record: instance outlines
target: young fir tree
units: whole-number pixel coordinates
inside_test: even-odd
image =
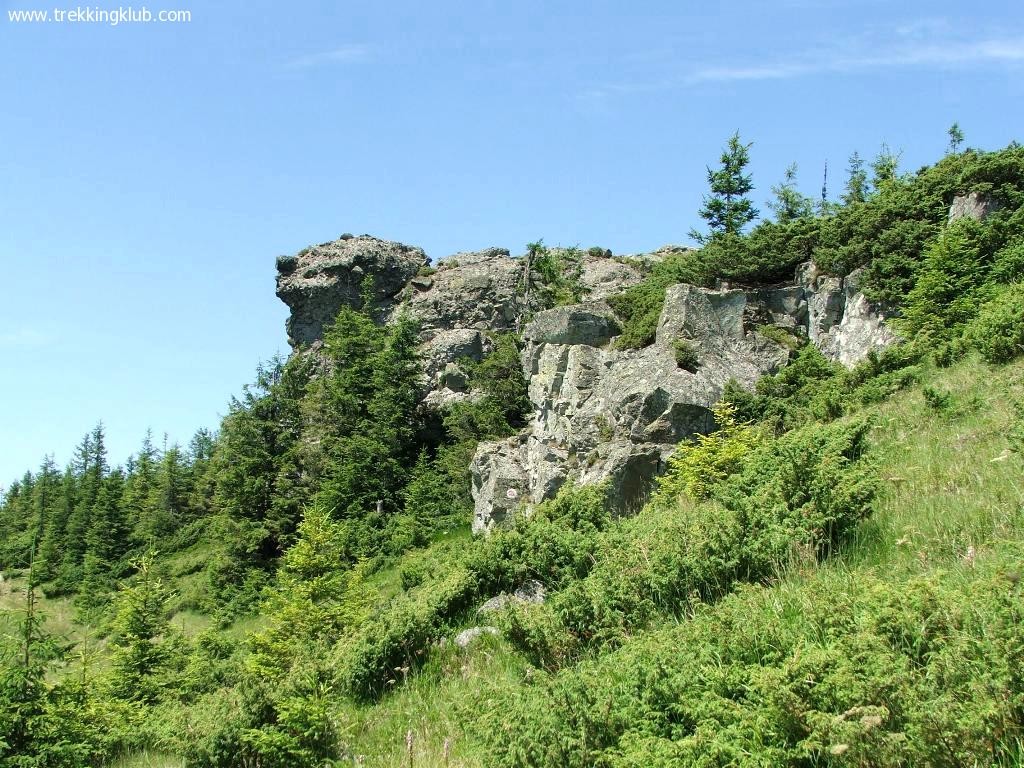
[[[156,484],[157,470],[160,460],[159,453],[153,444],[151,430],[147,430],[138,453],[130,461],[126,479],[123,504],[127,518],[133,526],[133,543],[138,546],[145,546],[149,540],[149,534],[145,527],[150,519],[150,504]]]
[[[206,517],[214,512],[214,497],[216,486],[216,477],[213,468],[213,458],[216,445],[216,436],[208,429],[200,428],[190,440],[188,454],[190,488],[188,506],[195,517]]]
[[[60,495],[60,474],[51,456],[45,456],[36,477],[33,499],[33,520],[34,536],[37,541],[42,541],[55,513]]]
[[[299,454],[304,421],[301,406],[309,381],[310,361],[295,357],[287,362],[276,357],[257,369],[255,384],[245,386],[242,398],[232,398],[228,413],[223,422],[212,469],[216,479],[215,503],[232,522],[240,522],[248,531],[247,538],[256,537],[259,543],[253,555],[264,562],[281,555],[293,540],[305,498]]]
[[[111,693],[119,699],[151,702],[158,698],[160,691],[158,676],[164,669],[167,658],[169,623],[165,614],[169,593],[162,581],[153,571],[154,552],[150,550],[137,563],[138,575],[132,584],[123,589],[117,600],[117,611],[113,624],[111,666],[109,681]]]
[[[64,544],[71,515],[77,504],[78,482],[73,467],[69,466],[65,470],[59,482],[59,487],[44,529],[39,548],[39,559],[37,568],[41,582],[51,581],[58,576],[63,559]]]
[[[46,703],[47,689],[45,681],[46,659],[52,654],[49,639],[43,629],[43,616],[39,613],[37,600],[38,574],[34,567],[35,541],[28,554],[29,565],[22,616],[18,624],[13,648],[7,648],[0,664],[0,766],[32,766],[49,764],[39,761],[43,748],[42,742],[48,730]]]
[[[92,511],[89,531],[86,536],[86,551],[83,564],[83,580],[79,595],[79,605],[86,609],[98,607],[104,603],[116,580],[119,570],[119,563],[130,547],[130,527],[124,512],[123,501],[125,484],[123,472],[118,468],[105,478]]]
[[[842,202],[847,205],[864,202],[868,195],[868,180],[867,173],[864,168],[864,161],[855,150],[849,159],[847,180],[842,198]]]
[[[64,537],[62,559],[57,581],[59,590],[66,593],[76,592],[82,579],[87,536],[91,523],[92,512],[104,478],[108,470],[103,425],[98,424],[80,443],[74,463],[78,480],[78,490],[76,503],[69,517]]]
[[[737,132],[729,139],[720,159],[721,166],[717,170],[707,169],[707,177],[711,193],[705,196],[699,214],[707,223],[709,231],[707,235],[691,229],[690,236],[702,244],[717,238],[738,236],[746,225],[756,219],[759,213],[748,196],[754,188],[751,175],[746,173],[751,143],[743,144]]]
[[[188,497],[190,492],[188,470],[184,457],[179,446],[175,444],[164,450],[155,474],[146,506],[146,514],[139,520],[138,531],[140,538],[146,542],[156,542],[173,533],[188,518]]]
[[[797,165],[793,163],[786,169],[783,182],[771,188],[774,198],[767,204],[775,215],[777,223],[784,224],[811,216],[814,210],[814,205],[812,199],[799,192],[796,186]]]
[[[961,146],[965,139],[964,134],[958,123],[954,122],[947,131],[947,134],[949,139],[948,154],[958,154]]]
[[[900,159],[900,153],[895,153],[891,151],[887,144],[883,144],[878,154],[871,164],[872,174],[872,185],[876,191],[896,180]]]
[[[416,326],[407,318],[379,327],[367,313],[345,307],[325,336],[325,350],[332,362],[332,373],[317,380],[306,407],[311,436],[317,436],[304,456],[311,483],[319,486],[317,498],[344,523],[351,557],[372,554],[383,544],[380,533],[392,515],[402,509],[401,493],[418,454],[419,418],[417,412],[419,377]]]

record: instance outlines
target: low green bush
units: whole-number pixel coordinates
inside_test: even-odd
[[[678,367],[692,373],[696,373],[700,366],[700,355],[696,346],[691,342],[684,339],[678,339],[674,341],[672,346],[674,357]]]
[[[1005,363],[1024,352],[1024,284],[1014,284],[1001,290],[996,297],[982,307],[977,317],[966,330],[965,337],[968,343],[980,352],[983,358],[990,363]]]
[[[701,504],[664,502],[665,490],[677,484],[671,481],[662,491],[661,503],[650,504],[637,517],[619,522],[598,538],[594,567],[553,596],[548,606],[522,608],[507,621],[507,636],[544,668],[557,668],[584,648],[616,646],[659,614],[681,614],[696,601],[718,599],[740,581],[762,581],[775,576],[793,557],[815,559],[828,555],[859,522],[871,514],[878,478],[863,454],[866,422],[807,427],[758,445],[752,428],[731,428],[732,439],[721,441],[729,451],[707,449],[709,476],[699,487],[711,500]],[[719,460],[724,454],[740,466],[731,477],[724,477],[728,466]],[[680,488],[691,485],[681,478]]]
[[[488,748],[486,764],[511,768],[557,765],[568,768],[696,765],[703,766],[903,766],[1020,765],[1024,740],[1024,678],[1018,673],[1024,641],[1024,604],[1019,586],[1000,571],[1020,554],[978,574],[965,585],[955,573],[940,573],[913,581],[891,583],[867,573],[821,577],[785,590],[742,589],[716,606],[698,605],[689,620],[634,639],[627,647],[554,674],[538,676],[534,684],[493,702],[476,729]]]

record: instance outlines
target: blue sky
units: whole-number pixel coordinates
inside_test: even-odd
[[[263,2],[159,0],[148,8],[192,11],[187,24],[12,23],[7,10],[65,8],[51,0],[0,0],[0,276],[0,485],[52,452],[63,465],[80,436],[102,418],[115,463],[136,449],[147,427],[185,444],[197,426],[213,427],[260,360],[285,351],[285,307],[274,296],[274,257],[349,231],[422,245],[432,257],[499,244],[519,253],[526,242],[607,247],[626,254],[685,240],[705,187],[704,170],[734,130],[753,143],[751,165],[761,206],[789,163],[798,162],[803,190],[817,195],[826,158],[837,190],[850,152],[872,156],[884,141],[903,154],[903,168],[916,169],[943,154],[947,126],[959,120],[970,145],[994,150],[1024,136],[1024,4],[802,0],[708,4],[673,2]]]

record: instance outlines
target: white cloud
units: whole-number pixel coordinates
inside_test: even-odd
[[[949,26],[945,22],[934,20],[897,29],[896,38],[885,41],[837,41],[830,47],[804,51],[785,57],[755,62],[717,66],[711,65],[688,66],[662,61],[658,67],[674,69],[675,73],[627,82],[604,84],[591,87],[579,95],[581,99],[591,101],[619,95],[670,90],[699,84],[792,79],[818,74],[847,74],[872,70],[917,67],[945,68],[990,65],[1004,66],[1024,63],[1024,36],[983,38],[971,40],[943,37],[936,32]]]
[[[343,45],[335,49],[299,56],[287,62],[287,67],[291,69],[305,69],[334,63],[359,61],[368,57],[372,53],[372,49],[369,45],[352,43]]]

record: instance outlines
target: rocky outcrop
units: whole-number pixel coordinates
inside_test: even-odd
[[[465,649],[472,644],[479,638],[486,635],[491,635],[496,636],[500,634],[498,628],[491,626],[475,626],[464,630],[454,637],[454,643],[457,647]]]
[[[896,336],[885,323],[885,309],[871,304],[859,289],[860,269],[843,278],[822,275],[811,262],[798,269],[797,279],[798,287],[802,289],[807,308],[806,333],[809,340],[821,349],[825,356],[848,367],[860,362],[873,350],[878,350],[894,342]]]
[[[609,481],[609,497],[619,512],[628,512],[642,504],[652,479],[663,470],[665,460],[681,439],[713,428],[711,409],[730,378],[750,387],[760,375],[778,368],[788,357],[788,349],[757,334],[743,322],[749,295],[743,291],[714,291],[679,284],[669,289],[654,345],[640,350],[619,350],[608,347],[613,319],[600,304],[576,305],[539,313],[524,330],[524,366],[535,417],[524,433],[501,442],[481,444],[473,462],[474,531],[486,531],[505,522],[520,509],[552,497],[565,482],[591,483]],[[677,340],[684,340],[697,348],[699,363],[695,373],[678,366],[674,349]]]
[[[391,307],[397,296],[428,261],[422,249],[365,235],[357,237],[346,235],[340,239],[307,248],[293,256],[282,256],[277,259],[277,296],[286,303],[291,311],[287,324],[289,341],[293,347],[312,344],[322,338],[324,329],[332,323],[343,306],[359,306],[362,302],[362,292],[367,285],[376,310],[383,311]]]
[[[360,306],[367,288],[376,315],[383,321],[407,314],[418,322],[422,344],[424,405],[438,410],[482,395],[472,390],[465,361],[480,361],[490,350],[489,332],[520,331],[523,341],[522,363],[534,412],[527,427],[514,437],[479,445],[471,466],[475,532],[489,531],[555,494],[566,483],[607,483],[610,501],[622,514],[639,507],[678,441],[713,428],[711,408],[731,379],[747,387],[785,363],[791,350],[764,326],[777,326],[795,337],[806,337],[832,359],[849,366],[894,340],[882,308],[870,304],[859,290],[857,272],[842,279],[820,273],[811,263],[800,267],[792,284],[753,290],[707,289],[681,284],[668,288],[653,344],[643,349],[617,349],[613,342],[622,329],[605,298],[640,282],[653,263],[682,249],[670,245],[651,254],[618,258],[598,249],[568,254],[585,301],[543,311],[535,275],[526,275],[526,262],[499,248],[455,254],[430,269],[421,249],[368,237],[344,237],[278,260],[278,294],[293,310],[287,326],[294,347],[314,346],[343,305]]]
[[[526,310],[522,289],[524,277],[523,261],[511,258],[506,249],[493,248],[478,252],[456,254],[441,261],[433,274],[413,281],[404,295],[403,309],[418,322],[425,337],[430,338],[440,331],[463,329],[501,331],[514,329]]]
[[[949,211],[948,218],[949,224],[966,217],[980,222],[1001,207],[997,200],[977,192],[970,193],[954,197]]]
[[[543,584],[535,579],[529,579],[521,585],[510,594],[503,593],[489,599],[479,607],[478,613],[483,614],[496,613],[511,605],[537,605],[546,602],[547,592]]]

